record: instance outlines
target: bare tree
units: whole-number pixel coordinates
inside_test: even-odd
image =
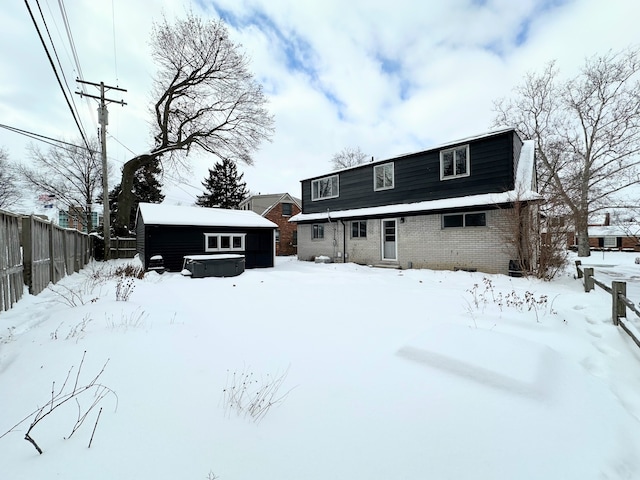
[[[333,155],[331,162],[335,170],[356,166],[365,162],[367,155],[361,151],[359,147],[345,147],[339,152]]]
[[[541,74],[528,74],[511,99],[498,100],[495,104],[496,116],[495,125],[515,125],[527,138],[535,140],[539,171],[539,190],[550,201],[545,210],[548,218],[567,216],[572,218],[578,239],[578,256],[590,256],[588,229],[590,215],[617,204],[616,193],[639,182],[638,169],[640,162],[640,59],[636,50],[629,49],[618,53],[609,53],[587,59],[578,75],[566,81],[558,79],[558,70],[552,61]]]
[[[85,211],[88,231],[92,230],[91,206],[102,187],[102,164],[98,148],[97,139],[89,142],[90,150],[67,143],[63,146],[53,147],[45,152],[32,144],[28,146],[29,155],[32,162],[28,165],[18,165],[17,170],[23,182],[40,191],[54,196],[57,202],[66,207],[76,208],[81,206]],[[104,214],[109,214],[106,208]]]
[[[9,161],[8,153],[4,149],[0,148],[0,208],[5,209],[17,203],[21,198],[21,194],[16,173],[15,168]]]
[[[134,175],[138,169],[161,157],[165,168],[179,167],[188,168],[187,155],[192,149],[214,154],[221,159],[233,158],[249,165],[253,164],[252,154],[262,142],[271,138],[274,120],[265,107],[267,100],[261,87],[248,70],[249,60],[236,44],[231,41],[225,24],[220,20],[204,20],[189,12],[185,19],[177,19],[172,25],[165,18],[153,28],[151,44],[153,57],[158,66],[152,94],[156,100],[152,108],[154,144],[150,152],[135,157],[124,163],[115,225],[116,229],[127,225],[133,201],[131,193]]]

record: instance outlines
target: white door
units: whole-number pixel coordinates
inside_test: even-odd
[[[397,236],[396,220],[382,220],[382,260],[397,260],[397,245],[396,238]]]

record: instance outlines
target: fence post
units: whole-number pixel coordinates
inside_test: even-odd
[[[612,309],[613,325],[619,325],[619,317],[626,318],[626,306],[624,302],[622,302],[619,296],[621,294],[626,296],[626,282],[612,281]]]
[[[595,288],[593,279],[594,273],[594,269],[590,267],[586,267],[588,268],[584,268],[584,286],[585,292],[589,292]]]
[[[583,278],[583,273],[581,269],[580,268],[581,264],[581,260],[576,260],[575,263],[577,271],[577,278],[579,279]]]

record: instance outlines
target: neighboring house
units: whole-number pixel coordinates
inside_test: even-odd
[[[297,252],[297,224],[288,221],[291,217],[301,212],[301,200],[292,196],[287,193],[282,194],[258,195],[253,195],[244,200],[240,203],[239,208],[243,210],[250,210],[257,213],[278,225],[275,242],[276,248],[276,255],[295,255]]]
[[[139,203],[136,220],[136,248],[145,269],[147,269],[151,258],[158,255],[162,256],[164,267],[170,271],[181,271],[185,255],[240,253],[245,256],[245,268],[273,267],[275,262],[274,232],[278,225],[250,211],[198,207],[170,206],[161,204]]]
[[[594,217],[588,227],[590,250],[608,250],[631,251],[640,251],[640,223],[633,221],[635,220],[619,221],[613,225],[611,223],[611,215],[607,213]],[[573,250],[577,250],[577,236],[573,225],[570,221],[568,224],[567,247]]]
[[[59,210],[58,215],[58,224],[63,228],[68,228],[75,229],[79,231],[87,233],[87,214],[85,208],[78,206],[73,206],[68,208],[69,211]],[[91,215],[92,225],[95,230],[102,222],[103,218],[101,213],[95,210],[92,210]]]
[[[533,141],[522,141],[514,129],[505,129],[445,144],[436,148],[369,163],[311,178],[302,181],[302,212],[290,220],[298,224],[298,259],[311,260],[322,255],[338,262],[349,261],[364,264],[391,266],[401,268],[460,269],[507,274],[516,257],[516,243],[509,240],[514,237],[515,213],[514,205],[525,208],[532,218],[536,218],[537,205],[542,197],[536,192],[534,150]],[[524,258],[524,264],[533,264],[536,258]]]

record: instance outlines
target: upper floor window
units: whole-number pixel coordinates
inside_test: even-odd
[[[469,145],[465,145],[460,147],[456,147],[448,150],[444,150],[440,152],[440,172],[441,180],[469,176],[470,172]]]
[[[392,189],[394,186],[394,163],[387,163],[382,165],[376,165],[374,168],[374,189],[375,191],[388,189]]]
[[[442,228],[463,227],[486,226],[486,212],[478,212],[476,213],[471,213],[449,214],[442,216]]]
[[[234,251],[243,251],[245,242],[245,234],[215,234],[205,233],[205,252]]]
[[[291,216],[292,214],[292,204],[290,203],[283,203],[281,204],[282,208],[282,215],[285,216]]]
[[[330,198],[334,198],[339,196],[339,189],[338,174],[315,180],[311,181],[312,193],[312,201]]]

